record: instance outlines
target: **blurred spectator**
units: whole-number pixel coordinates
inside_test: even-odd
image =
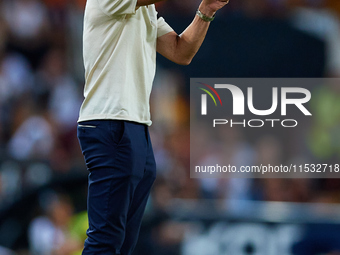
[[[47,98],[47,107],[50,119],[52,123],[51,127],[56,141],[53,154],[53,167],[61,171],[67,171],[71,168],[70,163],[74,155],[75,148],[79,148],[78,142],[76,136],[76,124],[78,117],[81,100],[80,91],[78,88],[76,83],[67,68],[66,63],[65,51],[58,48],[52,48],[47,54],[44,59],[37,75],[37,81],[36,92],[39,96]]]
[[[314,193],[312,191],[313,179],[291,178],[292,179],[275,178],[271,178],[269,179],[258,179],[255,181],[254,190],[255,194],[254,198],[266,201],[276,201],[299,202],[310,202]],[[256,165],[264,165],[279,166],[285,163],[284,158],[282,142],[275,136],[271,135],[264,135],[266,136],[260,137],[256,144],[257,161]],[[293,163],[299,165],[298,161]],[[305,162],[305,158],[303,162]]]
[[[210,154],[200,160],[202,161],[197,165],[213,165],[217,164],[221,166],[227,166],[229,165],[234,166],[238,169],[243,165],[247,166],[255,164],[255,152],[251,145],[244,138],[243,133],[240,128],[224,125],[226,126],[217,130],[215,143],[208,147],[214,148],[216,149],[210,150]],[[251,191],[252,179],[242,178],[231,178],[225,175],[220,179],[198,179],[201,183],[204,193],[213,193],[215,198],[222,198],[227,199],[231,204],[235,200],[248,200],[252,198]]]
[[[49,166],[49,165],[42,163],[31,163],[27,168],[25,172],[24,178],[24,182],[25,182],[27,188],[35,188],[40,187],[44,185],[47,185],[52,179],[52,170]]]
[[[281,142],[274,136],[267,135],[269,136],[260,137],[256,145],[257,161],[256,165],[265,165],[278,166],[283,163],[283,148]],[[291,188],[291,180],[287,179],[261,179],[257,180],[260,184],[262,191],[262,196],[259,200],[272,201],[289,201],[292,199]]]
[[[44,204],[46,215],[35,218],[30,224],[29,233],[30,250],[33,255],[69,255],[73,254],[81,249],[83,245],[83,243],[71,236],[70,230],[69,228],[73,213],[73,206],[68,196],[57,194],[50,194],[49,197],[45,198]]]
[[[80,93],[72,76],[68,71],[65,62],[66,58],[64,50],[54,48],[50,50],[45,57],[37,76],[38,93],[45,94],[49,94],[49,98],[48,107],[53,120],[58,127],[58,132],[65,133],[74,128],[76,122],[78,118],[79,110],[81,102]]]
[[[29,64],[27,60],[22,56],[16,53],[1,52],[0,48],[0,153],[1,149],[6,147],[6,144],[1,143],[7,143],[9,138],[8,135],[12,133],[11,128],[14,124],[15,109],[19,109],[21,105],[16,105],[15,102],[21,101],[17,99],[22,97],[26,94],[30,93],[33,87],[33,75]]]
[[[186,199],[196,199],[200,197],[199,185],[198,184],[197,179],[190,179],[190,172],[185,169],[189,169],[190,159],[190,145],[189,138],[190,140],[189,129],[185,126],[181,126],[166,136],[166,144],[165,146],[168,150],[172,159],[172,166],[170,172],[165,176],[170,185],[175,188],[175,197]]]
[[[3,58],[0,57],[0,106],[4,104],[5,102],[14,98],[18,98],[25,93],[31,91],[33,86],[33,77],[30,65],[25,58],[20,55],[16,53],[10,53],[2,56]]]
[[[3,9],[1,10],[10,30],[10,44],[11,48],[23,54],[32,63],[33,67],[37,67],[41,58],[43,55],[46,49],[48,41],[49,23],[46,7],[38,0],[9,0],[4,1]]]
[[[15,113],[19,114],[16,116],[18,122],[15,128],[15,132],[11,138],[8,143],[8,149],[9,155],[15,159],[20,160],[38,159],[42,160],[44,159],[48,159],[53,148],[54,140],[51,124],[49,122],[46,115],[46,110],[42,109],[38,109],[34,104],[31,99],[25,99],[21,101],[23,102],[22,108]]]

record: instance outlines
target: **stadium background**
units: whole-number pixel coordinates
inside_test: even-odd
[[[158,169],[158,175],[146,213],[135,255],[156,255],[280,254],[340,254],[340,179],[274,179],[202,180],[189,178],[189,77],[340,77],[340,2],[336,0],[232,0],[228,6],[219,12],[209,31],[205,42],[190,66],[177,66],[158,55],[158,69],[151,100],[153,124],[151,132]],[[85,0],[0,0],[0,247],[0,255],[15,254],[79,254],[85,235],[87,173],[76,137],[76,123],[84,85],[82,58],[82,23]],[[290,161],[339,163],[340,145],[340,87],[325,85],[312,91],[318,105],[310,105],[316,111],[306,133],[299,129],[287,135],[265,134],[259,137],[240,132],[227,134],[230,161],[279,164]],[[199,0],[172,0],[157,4],[158,13],[179,33],[192,21]]]

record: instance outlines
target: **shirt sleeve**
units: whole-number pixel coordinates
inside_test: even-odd
[[[97,0],[97,2],[101,9],[105,14],[110,16],[115,15],[135,14],[136,10],[137,0]]]
[[[170,32],[175,31],[169,26],[171,25],[168,25],[164,19],[165,18],[160,17],[159,19],[158,17],[157,24],[157,37],[160,37]]]

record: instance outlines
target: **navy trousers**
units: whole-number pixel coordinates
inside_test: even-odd
[[[82,255],[131,255],[137,241],[142,218],[150,191],[156,176],[156,168],[154,156],[147,126],[142,124],[127,121],[115,120],[95,120],[91,121],[85,121],[78,124],[78,138],[89,171],[88,190],[88,211],[89,227]]]

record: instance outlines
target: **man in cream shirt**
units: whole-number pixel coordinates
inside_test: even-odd
[[[156,51],[173,62],[184,65],[189,64],[203,42],[210,23],[214,19],[215,12],[227,4],[229,0],[202,0],[193,21],[181,35],[177,35],[163,18],[158,18],[154,3],[161,0],[87,0],[84,21],[83,47],[86,81],[84,91],[85,98],[80,110],[78,125],[78,137],[89,173],[88,212],[89,222],[88,237],[83,251],[83,255],[111,255],[115,254],[130,255],[135,247],[143,214],[150,190],[156,176],[156,168],[148,128],[151,124],[149,104],[149,99],[156,68]]]

